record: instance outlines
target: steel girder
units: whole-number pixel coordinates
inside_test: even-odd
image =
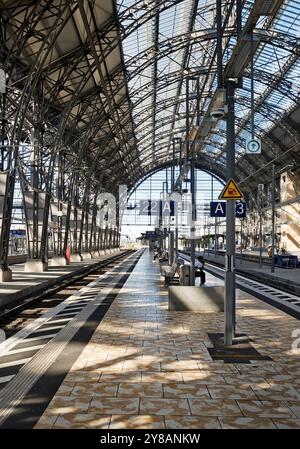
[[[202,170],[210,174],[222,183],[225,183],[224,173],[221,167],[216,167],[213,158],[209,157],[196,159],[195,164],[195,168]],[[152,167],[152,162],[148,165],[146,170],[146,174],[133,185],[128,191],[128,199],[132,194],[148,177],[161,170],[172,166],[172,161],[162,161],[161,162],[159,158],[158,163],[155,167]]]
[[[261,110],[263,107],[272,110],[272,105],[267,103],[267,98],[276,90],[280,91],[286,95],[289,90],[289,83],[284,81],[284,77],[290,69],[295,63],[298,59],[300,55],[300,40],[298,43],[298,50],[293,53],[285,64],[281,71],[281,76],[274,76],[273,82],[269,79],[268,88],[256,101],[255,104],[255,110]],[[237,131],[238,132],[242,131],[245,126],[250,119],[251,113],[249,112],[244,118]],[[293,99],[296,104],[300,96],[298,92]],[[266,75],[261,74],[262,77],[271,78]],[[280,116],[278,115],[277,119],[280,119]]]
[[[157,107],[157,111],[173,105],[185,100],[183,97],[181,98],[172,97],[167,100],[162,100],[160,108]],[[142,139],[147,139],[147,135],[149,144],[145,148],[145,152],[149,153],[152,144],[151,141],[152,130],[147,128],[146,126],[145,131],[146,131],[142,138]],[[262,107],[261,113],[267,117],[270,110],[274,109],[272,105],[264,104],[263,109]],[[170,117],[166,117],[165,121],[157,124],[156,128],[156,132],[161,127],[167,124],[172,122],[172,115],[168,116]],[[238,101],[241,104],[245,104],[249,107],[249,101],[247,97],[243,98],[241,96]],[[238,142],[242,148],[245,143],[244,139],[240,139],[238,135]],[[167,138],[166,133],[158,134],[157,133],[157,137],[161,143],[160,137],[164,137]],[[212,146],[217,146],[220,150],[224,149],[222,145],[217,145],[217,143],[213,143]],[[261,134],[264,130],[258,126],[258,133]],[[216,130],[215,133],[225,136],[221,131]],[[237,119],[237,123],[239,126],[242,121]],[[181,118],[182,119],[186,118],[184,114]],[[139,144],[143,141],[141,140],[137,142]],[[260,72],[257,75],[259,78]],[[143,121],[142,119],[141,124],[142,126]],[[165,155],[168,156],[168,153]]]
[[[270,82],[270,78],[271,78],[269,74],[267,73],[264,74],[266,75],[262,78],[267,80],[267,78]],[[288,87],[288,83],[286,83],[286,90]],[[140,70],[140,66],[139,64],[139,69],[137,70]],[[286,36],[283,37],[286,39]],[[270,38],[269,34],[268,37],[269,38]],[[281,35],[280,38],[282,37]]]
[[[57,112],[61,107],[61,88],[65,89],[66,95],[71,94],[71,100],[64,109],[62,115],[63,120],[56,120],[59,124],[59,128],[55,130],[55,140],[50,143],[51,152],[47,146],[42,152],[47,151],[50,156],[50,163],[48,158],[47,164],[43,161],[43,157],[38,156],[33,145],[33,157],[34,163],[32,176],[26,176],[27,167],[31,167],[23,156],[19,157],[18,150],[18,146],[24,139],[24,135],[29,134],[32,124],[38,131],[39,125],[36,127],[36,115],[31,106],[37,84],[43,79],[44,80],[47,74],[43,70],[43,76],[41,76],[41,69],[45,67],[45,62],[53,50],[56,38],[64,28],[78,7],[72,2],[62,3],[62,7],[60,11],[56,8],[51,12],[52,2],[36,2],[37,9],[24,6],[23,10],[27,12],[24,17],[23,24],[19,33],[15,38],[10,35],[9,38],[14,41],[12,47],[16,52],[4,50],[2,55],[8,55],[3,64],[7,72],[10,76],[10,90],[18,88],[20,92],[19,101],[13,102],[15,94],[11,94],[12,100],[10,106],[16,109],[11,111],[2,120],[2,125],[7,116],[13,118],[11,130],[6,126],[5,133],[7,137],[3,136],[2,144],[5,144],[5,150],[9,150],[9,159],[14,165],[8,164],[8,168],[14,170],[17,166],[24,196],[27,186],[33,189],[33,195],[38,194],[39,189],[43,189],[46,193],[53,188],[53,176],[55,170],[56,152],[67,154],[66,140],[70,142],[72,147],[72,140],[76,139],[76,131],[70,134],[66,126],[71,124],[69,119],[72,109],[76,102],[79,95],[74,95],[74,90],[70,90],[65,84],[69,79],[72,72],[76,66],[80,80],[77,86],[77,94],[81,92],[80,86],[83,86],[90,76],[93,75],[93,69],[85,73],[79,73],[82,66],[78,68],[78,64],[82,63],[81,58],[75,61],[75,66],[69,65],[64,72],[60,73],[61,77],[57,82],[52,85],[53,89],[49,90],[49,84],[44,84],[47,88],[47,105],[44,101],[43,107],[42,120],[48,129],[56,123],[51,122],[55,116],[55,108]],[[35,53],[31,53],[30,57],[34,59],[38,62],[33,64],[28,69],[20,64],[20,58],[16,55],[20,55],[21,51],[25,52],[25,43],[32,38],[38,37],[42,43]],[[46,10],[48,15],[52,14],[55,18],[47,31],[43,30],[43,33],[32,31],[33,27],[38,24]],[[42,182],[40,176],[42,175],[37,166],[41,162],[44,166],[44,172],[48,174],[48,179]],[[76,164],[79,166],[82,159],[82,151],[78,151],[80,157],[76,157],[69,165]],[[41,257],[39,250],[32,250],[32,252],[29,244],[29,255],[33,257]],[[14,142],[14,147],[7,147],[8,138]],[[27,217],[27,226],[29,223],[29,214],[25,201],[25,210]],[[47,207],[44,207],[45,212],[44,223],[47,227]],[[25,25],[30,20],[31,28],[30,34]],[[53,102],[59,98],[59,105],[53,109]],[[13,183],[9,188],[10,196],[13,195]],[[32,222],[33,230],[37,228],[37,222]],[[10,201],[8,215],[11,215],[11,210],[12,206]],[[88,126],[86,136],[92,131]],[[70,185],[68,190],[72,195],[72,185]],[[85,109],[81,106],[81,118]],[[105,106],[100,102],[103,111],[105,111]],[[4,263],[7,256],[3,250],[4,257]],[[81,170],[82,178],[86,174]],[[113,129],[109,128],[110,136]],[[99,113],[99,108],[93,112]],[[8,238],[4,239],[7,245]],[[89,113],[89,119],[91,119],[91,113]],[[70,159],[74,159],[72,153]],[[85,147],[81,145],[80,150]],[[10,198],[6,196],[7,202]],[[35,240],[33,236],[31,243]],[[79,138],[76,143],[80,142]],[[33,217],[37,214],[34,212]],[[50,40],[47,36],[51,36]]]
[[[72,108],[73,104],[74,106],[76,102],[76,97],[73,92],[72,98],[72,102],[70,102],[69,107],[69,113]],[[82,58],[82,55],[78,55],[78,52],[75,53],[77,59],[74,62],[76,67],[76,64],[77,66],[79,61],[78,58]],[[64,77],[62,76],[63,77],[59,79],[59,83],[57,83],[60,87],[64,86]],[[68,79],[70,75],[70,71],[67,70],[65,74],[65,79]],[[72,68],[72,64],[69,64],[68,67],[72,72],[74,69],[74,64]],[[64,111],[64,116],[67,120],[68,116],[68,111]],[[60,91],[59,90],[55,85],[56,89],[54,89],[54,92]],[[85,80],[81,78],[81,85],[82,83],[83,85]],[[76,123],[72,124],[71,125],[76,126]],[[58,136],[62,133],[58,133],[57,136]],[[61,124],[61,129],[63,129],[63,127]],[[81,99],[80,99],[81,101],[83,100]],[[77,116],[78,117],[79,113]]]
[[[152,95],[153,111],[158,112],[167,104],[177,111],[180,105],[180,93],[177,102],[170,99],[167,103],[156,101],[156,95],[162,87],[169,85],[172,77],[158,76],[157,65],[159,58],[170,57],[179,49],[184,51],[183,68],[172,79],[183,84],[187,76],[183,69],[194,70],[186,63],[193,53],[192,46],[207,44],[210,60],[214,49],[214,30],[203,40],[198,32],[193,33],[193,24],[198,14],[197,1],[193,2],[189,33],[165,40],[157,39],[160,14],[183,1],[167,1],[159,2],[150,0],[146,2],[139,1],[127,8],[118,10],[118,17],[109,17],[100,29],[94,29],[96,20],[91,2],[85,10],[82,1],[63,2],[58,6],[52,1],[38,1],[33,4],[7,3],[6,16],[18,23],[11,35],[8,47],[3,52],[7,57],[5,62],[14,87],[20,90],[21,94],[12,93],[4,100],[8,106],[4,120],[11,120],[11,124],[5,124],[6,145],[12,137],[14,145],[23,142],[34,127],[39,133],[33,106],[36,87],[42,79],[45,96],[42,108],[43,123],[48,127],[43,139],[49,142],[39,157],[43,169],[36,172],[40,183],[39,188],[47,192],[52,189],[52,181],[56,168],[57,154],[65,155],[63,200],[73,201],[73,186],[76,181],[79,185],[77,199],[82,205],[84,200],[92,207],[92,191],[97,188],[99,172],[105,172],[101,180],[102,186],[112,188],[113,183],[128,181],[131,185],[149,168],[148,159],[143,160],[149,148],[145,146],[145,153],[137,151],[137,145],[147,143],[150,130],[140,122],[137,127],[142,131],[138,142],[135,134],[137,125],[132,123],[136,118],[133,107],[143,102],[135,99],[136,93],[128,88],[128,82],[150,64],[154,69],[153,81],[148,84],[150,92],[143,92],[140,100]],[[124,71],[124,61],[112,68],[108,68],[106,61],[113,54],[120,42],[152,18],[155,25],[154,29],[155,45],[132,59]],[[57,58],[50,56],[55,52],[56,38],[67,23],[72,20],[79,11],[88,31],[88,39],[82,40],[80,46]],[[298,41],[294,36],[283,35],[267,30],[254,30],[260,40],[290,51],[291,59],[299,56]],[[294,101],[293,92],[289,92],[289,84],[278,75],[272,81],[269,73],[260,71],[259,78],[280,92],[284,92]],[[31,184],[26,172],[30,165],[25,157],[21,157],[15,152],[15,161],[27,186]],[[52,17],[52,24],[47,30],[38,26],[46,13]],[[161,137],[159,131],[161,124],[152,121],[152,139]],[[159,158],[168,157],[170,147],[165,145]],[[85,178],[94,171],[97,175],[89,180],[90,186],[86,188]],[[272,108],[264,101],[264,107],[256,106],[265,114],[265,107]],[[26,66],[26,58],[37,62]],[[220,150],[220,144],[212,139],[212,144]],[[177,129],[173,114],[172,131]],[[244,130],[249,124],[237,122]],[[22,9],[23,23],[17,18]],[[6,156],[12,158],[14,152],[8,151]],[[233,32],[233,28],[227,30],[229,38]],[[169,146],[173,134],[168,132]],[[121,25],[120,31],[116,31],[116,23]],[[205,88],[204,94],[208,94],[210,89]],[[77,170],[70,175],[72,168]],[[210,82],[214,76],[212,72]]]
[[[268,38],[270,38],[270,35],[268,35]],[[274,39],[274,36],[271,37]]]

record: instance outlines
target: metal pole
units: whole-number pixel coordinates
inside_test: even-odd
[[[194,156],[194,152],[192,148],[192,153],[190,156],[189,133],[190,129],[189,102],[189,79],[187,76],[186,83],[186,152],[187,158],[191,156],[191,196],[192,218],[192,222],[190,230],[191,236],[190,243],[191,241],[191,246],[190,261],[191,265],[190,276],[190,285],[194,287],[195,281],[195,275],[194,271],[195,263],[195,207],[195,182],[194,175],[195,177]]]
[[[274,273],[275,269],[275,164],[272,164],[272,243],[271,241],[272,249],[272,255],[271,268],[271,272]]]
[[[169,234],[169,262],[171,266],[174,261],[174,231],[170,231]]]
[[[215,217],[215,257],[217,257],[217,217]]]
[[[159,212],[158,223],[159,233],[160,231],[159,238],[159,243],[160,251],[164,250],[163,249],[163,236],[162,232],[163,232],[162,213],[162,209],[159,205]],[[162,193],[162,192],[160,192],[160,199],[161,201]]]
[[[175,258],[177,262],[178,256],[178,211],[176,206],[174,207],[175,215],[174,219],[175,221]],[[173,158],[172,175],[172,179],[171,192],[174,192],[175,182],[175,139],[173,139]]]
[[[204,216],[203,231],[203,250],[205,256],[206,246],[206,227],[207,221],[206,216]]]
[[[182,139],[180,138],[178,138],[179,148],[179,173],[182,165]],[[180,182],[180,192],[181,190],[182,182],[181,184]]]
[[[254,139],[255,135],[254,131],[255,125],[255,107],[254,88],[254,63],[253,44],[253,32],[251,32],[251,75],[250,79],[251,83],[251,138]]]
[[[242,248],[243,240],[243,219],[241,219],[241,226],[240,233],[241,231],[240,240],[240,264],[242,264],[243,254]]]
[[[196,124],[199,128],[200,124],[200,81],[198,77],[196,87],[197,98],[196,111]]]
[[[224,314],[225,322],[224,339],[225,345],[232,345],[232,341],[235,333],[235,254],[235,200],[227,200],[226,231],[226,257],[225,280],[225,295]],[[227,101],[228,105],[227,126],[227,180],[234,178],[235,174],[235,113],[234,104],[235,82],[232,80],[228,80],[227,85]]]
[[[192,213],[192,217],[191,238],[191,273],[190,277],[191,281],[191,285],[194,286],[195,282],[195,268],[194,270],[195,264],[195,231],[196,213],[195,192],[195,171],[194,156],[192,153],[191,170],[191,191]]]
[[[242,29],[242,1],[240,0],[236,0],[236,8],[237,26],[237,38],[239,39],[241,35]]]
[[[172,160],[171,177],[171,192],[175,191],[174,190],[175,180],[175,140],[173,137],[173,149]]]
[[[216,12],[217,34],[217,77],[218,87],[221,88],[223,84],[223,69],[222,60],[223,56],[222,45],[222,0],[216,0]]]
[[[177,261],[178,258],[178,221],[177,214],[176,214],[175,235],[175,257]]]
[[[260,208],[260,215],[259,232],[259,239],[260,245],[259,262],[259,266],[261,270],[262,266],[262,214],[261,205]]]

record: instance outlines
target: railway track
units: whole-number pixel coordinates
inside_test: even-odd
[[[112,263],[113,264],[128,256],[133,251],[123,251],[122,252],[111,256],[94,264],[88,265],[72,273],[66,277],[59,279],[52,285],[41,292],[40,291],[30,294],[22,299],[22,301],[13,302],[0,309],[0,327],[9,321],[10,317],[14,317],[26,310],[30,315],[30,310],[37,310],[40,305],[42,309],[50,309],[54,304],[63,301],[64,297],[69,294],[69,291],[81,285],[82,286],[86,285],[89,281],[89,277],[93,275],[101,274],[102,271],[108,269]],[[56,299],[51,299],[52,295],[56,295]]]
[[[66,299],[60,298],[56,306],[54,301],[50,308],[41,314],[30,321],[0,345],[0,401],[2,413],[0,417],[0,427],[5,429],[14,428],[33,428],[36,423],[47,407],[52,398],[105,315],[110,306],[121,290],[144,251],[142,250],[128,252],[118,256],[111,265],[107,260],[105,269],[89,274],[84,281],[84,285],[76,283],[73,290],[65,291]]]
[[[267,283],[262,282],[259,280],[253,279],[253,274],[248,276],[244,274],[236,274],[236,284],[238,288],[273,306],[298,319],[300,319],[300,297],[296,295],[276,287],[276,280],[273,280],[273,286],[271,286]],[[210,261],[206,261],[204,270],[220,279],[224,279],[224,268]],[[190,263],[190,256],[184,253],[180,252],[180,257]]]
[[[58,292],[27,305],[22,311],[18,309],[10,312],[9,316],[3,316],[0,320],[0,328],[4,330],[7,338],[0,346],[0,391],[18,374],[21,368],[25,365],[72,321],[82,314],[96,302],[99,301],[98,295],[111,288],[116,292],[122,287],[130,272],[134,267],[141,254],[136,255],[134,251],[126,251],[121,254],[113,256],[99,264],[87,274],[63,287]],[[105,299],[101,303],[101,320],[117,293],[105,295]],[[119,272],[127,271],[125,276]],[[96,320],[92,323],[96,326]]]

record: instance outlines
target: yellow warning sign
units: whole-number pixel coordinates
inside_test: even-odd
[[[243,198],[244,196],[240,189],[234,180],[231,177],[227,183],[223,190],[219,196],[219,199],[228,200],[238,200]]]

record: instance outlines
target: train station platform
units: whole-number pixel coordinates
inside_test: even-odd
[[[217,361],[212,357],[213,335],[223,332],[223,313],[168,312],[168,292],[160,275],[159,268],[146,249],[131,255],[105,278],[100,277],[76,295],[93,295],[89,305],[56,335],[56,346],[51,341],[30,361],[0,393],[0,424],[3,428],[34,427],[38,429],[94,428],[101,429],[141,429],[264,428],[300,428],[300,364],[299,351],[291,349],[296,338],[295,333],[300,328],[298,320],[243,292],[237,290],[237,332],[249,336],[253,352],[260,356],[246,363]],[[95,311],[102,306],[104,311],[87,321],[89,306]],[[69,339],[76,329],[79,333],[77,339]],[[208,284],[213,285],[213,277],[208,274]],[[43,360],[47,360],[48,372],[42,366]],[[25,379],[27,391],[21,394]],[[52,362],[45,357],[51,351]],[[80,333],[82,325],[86,329]]]
[[[12,273],[12,281],[8,282],[0,283],[0,314],[11,308],[23,304],[25,300],[35,295],[40,295],[41,293],[54,288],[69,280],[72,280],[75,276],[79,276],[87,271],[89,267],[93,266],[110,258],[118,252],[113,252],[105,254],[98,257],[86,258],[81,261],[75,262],[70,262],[70,264],[65,266],[53,265],[48,267],[47,271],[41,272],[32,272],[24,270],[24,264],[22,263],[15,264],[10,266]]]

